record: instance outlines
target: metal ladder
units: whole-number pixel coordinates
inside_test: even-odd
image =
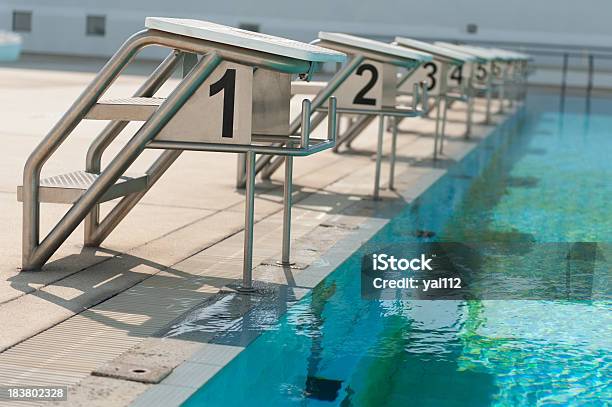
[[[214,151],[245,153],[253,164],[256,152],[285,155],[289,161],[293,156],[310,154],[333,147],[336,133],[331,129],[327,139],[309,140],[310,104],[305,102],[300,124],[303,132],[296,138],[282,138],[286,148],[281,150],[273,148],[265,136],[259,146],[216,145],[212,144],[195,145],[158,141],[153,139],[183,106],[223,60],[289,74],[308,74],[314,69],[311,62],[152,29],[146,29],[133,35],[124,43],[26,160],[23,177],[23,186],[18,187],[18,199],[23,202],[22,270],[39,270],[82,221],[85,221],[84,246],[99,246],[121,221],[185,150]],[[42,167],[82,120],[112,120],[92,142],[87,152],[85,170],[41,179]],[[106,100],[100,98],[140,50],[150,46],[159,46],[170,49],[170,53],[130,98]],[[249,174],[249,187],[245,217],[245,255],[243,284],[247,290],[251,288],[254,174]],[[44,238],[40,239],[40,202],[72,204],[68,211]],[[101,164],[102,155],[130,121],[145,122],[104,169]],[[164,150],[143,174],[128,176],[125,172],[147,147]],[[182,64],[184,77],[167,98],[155,98],[155,93]],[[104,219],[100,219],[100,203],[117,198],[121,198]],[[284,224],[283,253],[288,252],[290,225]],[[290,195],[285,201],[285,222],[290,222]],[[329,106],[330,121],[335,127],[335,99]],[[291,191],[290,173],[286,190]]]

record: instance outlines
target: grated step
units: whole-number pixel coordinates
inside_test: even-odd
[[[99,120],[141,121],[146,121],[157,109],[165,100],[164,98],[129,97],[131,98],[112,99],[101,100],[91,108],[84,119]]]
[[[50,203],[62,203],[71,204],[77,201],[83,194],[94,182],[100,174],[91,173],[84,171],[76,171],[43,179],[40,181],[39,194],[39,201]],[[98,202],[104,202],[134,193],[146,190],[148,183],[148,176],[144,174],[142,175],[125,175],[119,178],[115,184],[109,188]],[[18,186],[17,191],[17,197],[18,201],[22,202],[22,196],[23,186]]]

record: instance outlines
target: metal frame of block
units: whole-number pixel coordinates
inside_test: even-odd
[[[99,246],[136,204],[185,150],[230,152],[247,155],[247,181],[243,275],[241,290],[252,291],[252,261],[254,214],[254,187],[256,154],[270,154],[283,156],[286,163],[283,227],[283,259],[289,261],[291,212],[292,160],[293,156],[307,156],[333,147],[336,139],[335,98],[330,99],[327,114],[330,118],[327,139],[310,138],[312,108],[309,101],[304,101],[298,126],[302,132],[283,135],[253,135],[250,144],[220,144],[205,142],[160,141],[155,139],[223,61],[230,61],[247,67],[309,77],[319,63],[327,61],[339,62],[347,58],[344,54],[297,42],[193,20],[169,20],[169,31],[163,31],[154,22],[147,19],[147,29],[134,34],[116,52],[55,126],[29,156],[24,168],[23,187],[19,187],[23,208],[22,270],[39,270],[84,219],[85,223],[84,245]],[[87,152],[86,167],[70,185],[52,191],[52,199],[47,191],[55,178],[41,181],[40,177],[43,166],[83,119],[101,119],[112,120],[93,141]],[[102,101],[101,97],[139,51],[148,46],[168,48],[172,51],[131,97],[122,101]],[[44,201],[65,202],[73,205],[47,236],[40,240],[40,203]],[[143,124],[106,167],[102,169],[101,156],[131,120],[142,120]],[[124,172],[146,148],[164,150],[142,177],[126,178]],[[182,66],[184,77],[166,99],[154,99],[155,92],[168,80],[175,70]],[[122,197],[105,218],[100,221],[100,202]],[[199,33],[181,35],[183,22],[203,28]],[[255,49],[233,44],[242,37],[249,37]],[[215,36],[217,30],[224,35]]]

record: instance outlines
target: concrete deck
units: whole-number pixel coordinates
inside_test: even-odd
[[[21,259],[21,204],[17,202],[16,191],[28,155],[94,76],[86,73],[0,68],[0,105],[2,109],[0,177],[0,341],[0,385],[69,385],[69,400],[56,405],[126,405],[136,400],[138,405],[170,405],[180,403],[243,348],[153,337],[155,333],[241,276],[244,192],[234,189],[236,155],[217,153],[185,153],[105,242],[102,249],[82,248],[82,227],[75,232],[41,272],[18,272]],[[376,121],[353,145],[353,154],[324,153],[295,160],[295,190],[292,232],[294,260],[311,266],[303,270],[261,265],[255,269],[255,280],[291,287],[296,297],[303,295],[399,210],[445,173],[445,167],[460,159],[494,128],[476,124],[472,140],[463,138],[465,109],[458,104],[450,113],[444,157],[436,163],[431,162],[434,122],[429,119],[404,120],[399,138],[396,192],[384,189],[382,202],[372,202]],[[282,224],[282,169],[271,181],[257,183],[254,265],[280,257]],[[42,174],[52,175],[84,168],[84,153],[104,122],[83,122],[46,165]],[[160,384],[98,376],[114,369],[124,378],[134,365],[159,375]],[[132,93],[143,79],[137,75],[120,78],[109,93],[121,97]],[[68,209],[66,205],[42,205],[42,234]],[[158,152],[148,150],[132,169],[142,171]],[[136,127],[132,126],[112,146],[105,158],[111,157]],[[476,122],[483,120],[483,103],[478,101]],[[389,172],[386,163],[383,167],[383,185]],[[504,120],[503,116],[495,116],[496,124]],[[20,402],[23,406],[41,404]]]

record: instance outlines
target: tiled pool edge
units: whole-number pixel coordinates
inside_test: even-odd
[[[160,383],[152,386],[137,397],[131,405],[136,406],[178,406],[186,400],[245,348],[243,347],[205,343],[192,355],[179,365]],[[364,243],[390,221],[390,217],[367,217],[356,230],[352,230],[320,256],[320,261],[308,267],[307,272],[298,275],[295,282],[297,286],[312,288],[332,272]],[[407,204],[417,198],[439,179],[447,173],[448,169],[444,168],[433,168],[422,175],[408,188],[402,189],[398,194]],[[463,148],[454,158],[457,162],[461,161],[482,142],[503,127],[518,119],[521,114],[523,107],[519,107],[510,113],[497,119],[493,127],[485,128],[486,133],[479,137],[477,142]],[[378,213],[398,212],[397,206],[383,203],[377,207]],[[398,184],[401,185],[401,179],[409,169],[398,175]],[[337,216],[341,218],[351,216],[343,213]],[[214,364],[210,361],[214,355]]]

